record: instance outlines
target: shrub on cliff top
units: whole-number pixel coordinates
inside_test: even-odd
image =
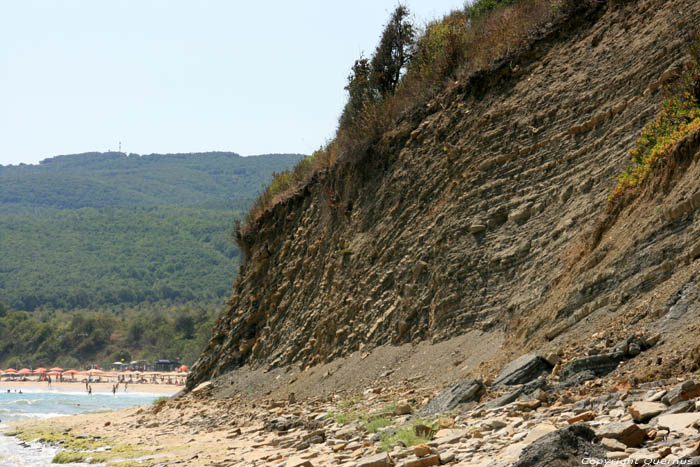
[[[460,10],[454,11],[441,20],[429,23],[416,39],[416,27],[411,23],[409,10],[401,4],[396,8],[385,28],[373,56],[368,58],[361,56],[353,65],[345,88],[348,92],[348,100],[343,110],[335,137],[331,142],[300,163],[304,177],[295,176],[296,170],[279,174],[254,205],[244,224],[235,226],[234,236],[245,255],[247,251],[245,238],[251,241],[255,222],[268,207],[297,191],[301,184],[319,169],[341,163],[360,164],[368,153],[369,149],[396,120],[411,110],[422,106],[449,82],[489,66],[498,59],[515,54],[526,45],[533,31],[558,16],[565,16],[577,3],[570,0],[477,0]]]

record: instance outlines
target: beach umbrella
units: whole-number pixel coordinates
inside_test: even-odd
[[[53,367],[55,368],[51,368],[50,371],[55,372],[63,372],[64,370],[62,368],[58,367]]]
[[[50,371],[46,374],[51,375],[57,376],[61,375],[61,373],[57,371]]]
[[[18,374],[24,375],[28,375],[32,374],[32,372],[31,370],[27,368],[24,368],[20,370],[19,369]]]
[[[90,375],[104,375],[105,373],[106,372],[96,369],[91,369],[84,373],[86,373]]]
[[[35,374],[41,374],[46,373],[47,369],[46,369],[42,367],[36,369],[32,372]]]
[[[67,370],[62,373],[64,374],[74,374],[78,373],[78,371],[74,369],[69,369],[71,370]]]
[[[17,373],[17,370],[13,368],[9,368],[6,370],[4,370],[5,375],[6,374]]]

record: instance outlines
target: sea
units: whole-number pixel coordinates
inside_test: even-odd
[[[94,391],[91,395],[79,390],[81,386],[76,384],[76,390],[68,389],[13,388],[9,391],[0,384],[0,467],[43,467],[51,465],[51,460],[60,449],[35,443],[24,444],[16,438],[5,435],[9,428],[4,422],[16,420],[43,419],[85,413],[122,409],[137,405],[149,405],[157,398],[167,394],[140,393],[137,386],[129,388],[129,392],[118,392],[114,394],[110,391]],[[78,466],[86,464],[63,464],[67,465]]]

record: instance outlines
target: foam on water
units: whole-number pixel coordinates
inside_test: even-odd
[[[118,392],[114,394],[109,391],[95,391],[90,395],[83,391],[58,389],[22,388],[22,393],[3,390],[0,382],[0,421],[42,419],[93,412],[124,409],[136,405],[147,405],[162,395],[138,392]],[[37,467],[50,465],[52,459],[59,449],[35,443],[29,443],[24,447],[16,438],[4,436],[7,426],[0,423],[0,467]],[[65,464],[76,466],[85,464]]]

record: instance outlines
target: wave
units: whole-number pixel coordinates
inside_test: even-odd
[[[30,413],[24,412],[26,413],[15,414],[15,418],[18,420],[39,419],[45,419],[59,417],[72,415],[70,414],[54,412],[39,413],[41,412]]]

